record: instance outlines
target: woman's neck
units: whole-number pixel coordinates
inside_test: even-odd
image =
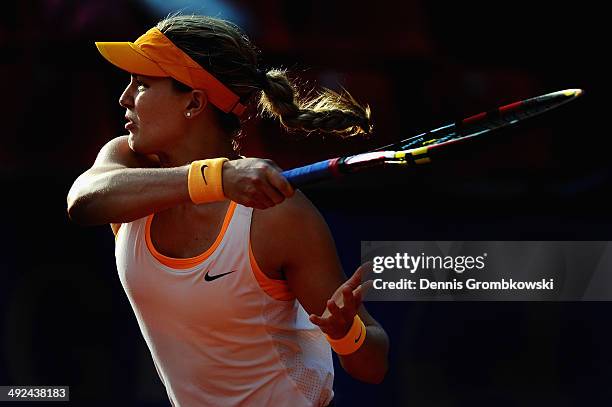
[[[210,158],[225,157],[231,159],[239,158],[237,152],[233,149],[231,136],[217,126],[212,126],[209,124],[197,126],[195,123],[178,142],[174,144],[170,151],[162,152],[158,154],[160,161],[162,167],[175,167],[185,165],[197,160]]]

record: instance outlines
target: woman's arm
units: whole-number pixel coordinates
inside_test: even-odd
[[[147,157],[136,154],[129,147],[126,135],[109,141],[100,151],[92,167],[77,178],[70,189],[67,198],[69,216],[75,222],[88,225],[129,222],[157,211],[188,201],[189,197],[186,180],[189,166],[173,168],[155,168],[160,166],[152,157]]]
[[[91,225],[129,222],[155,212],[184,203],[191,202],[187,185],[188,165],[170,168],[159,168],[159,164],[154,157],[147,157],[136,154],[129,147],[126,135],[109,141],[101,150],[92,167],[77,178],[67,195],[68,213],[71,219],[78,223]],[[223,181],[224,193],[228,198],[244,205],[260,208],[266,208],[281,202],[284,198],[293,194],[293,190],[289,184],[280,174],[275,164],[268,160],[256,159],[245,159],[226,162],[223,167]]]
[[[254,225],[259,224],[266,228],[267,235],[276,237],[269,239],[267,245],[272,245],[271,253],[281,253],[282,259],[281,266],[290,288],[306,311],[311,315],[311,321],[319,326],[326,334],[335,339],[342,337],[347,333],[353,321],[353,317],[357,312],[367,328],[365,342],[356,352],[344,356],[338,355],[342,366],[350,375],[365,382],[378,383],[383,380],[387,370],[388,337],[384,330],[369,314],[361,303],[361,295],[364,287],[360,280],[362,269],[348,281],[342,271],[333,240],[325,221],[317,210],[301,193],[297,193],[293,198],[272,209],[257,213],[258,220],[254,217]],[[329,308],[336,310],[332,304],[335,304],[345,318],[337,318],[332,315]],[[345,298],[351,303],[345,305]]]
[[[338,356],[344,369],[358,379],[372,383],[380,383],[383,379],[388,367],[387,363],[388,345],[388,336],[384,330],[367,312],[362,304],[362,300],[366,290],[371,285],[371,281],[363,282],[362,280],[366,270],[370,269],[370,263],[360,267],[348,280],[338,287],[326,304],[326,308],[321,316],[310,314],[310,320],[317,325],[331,338],[336,340],[345,337],[352,326],[355,314],[359,315],[366,328],[366,334],[365,341],[358,350],[351,354]],[[362,334],[361,330],[351,333],[350,341],[356,343]]]

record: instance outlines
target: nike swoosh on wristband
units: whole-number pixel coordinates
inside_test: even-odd
[[[203,165],[202,165],[201,169],[201,173],[204,181],[207,186],[207,183],[205,175],[205,168],[209,167],[205,164]]]
[[[209,271],[207,271],[204,277],[205,281],[213,281],[219,278],[237,271],[238,270],[234,270],[232,271],[223,273],[215,275],[209,275]]]
[[[360,330],[359,336],[355,339],[355,343],[357,343],[361,337],[363,332],[363,327],[361,327]]]

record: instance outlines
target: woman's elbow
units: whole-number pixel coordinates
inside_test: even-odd
[[[87,208],[89,207],[86,197],[82,195],[78,195],[72,191],[67,195],[67,214],[70,220],[78,224],[84,225],[88,225],[93,224],[89,216]]]
[[[388,365],[385,360],[384,364],[376,369],[371,369],[364,377],[358,378],[362,381],[371,384],[378,384],[382,383],[386,376],[388,369]]]
[[[105,203],[109,186],[109,181],[107,177],[94,176],[86,172],[77,178],[67,194],[67,212],[69,219],[78,224],[86,226],[98,225],[108,223],[105,218],[104,213]]]
[[[386,358],[384,360],[376,361],[370,361],[370,363],[360,364],[353,366],[343,366],[348,374],[352,376],[353,378],[366,383],[373,384],[378,384],[382,383],[386,376],[388,369],[388,362]]]
[[[89,226],[107,223],[103,218],[99,202],[102,197],[101,191],[90,188],[83,188],[83,183],[75,183],[68,193],[67,198],[67,213],[70,220],[80,225]]]
[[[374,375],[372,379],[373,380],[368,383],[375,384],[379,384],[383,382],[385,378],[388,371],[388,365],[387,361],[385,361],[384,366]]]

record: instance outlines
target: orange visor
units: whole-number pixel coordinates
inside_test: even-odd
[[[194,89],[204,90],[210,102],[225,113],[231,112],[237,116],[241,116],[245,109],[244,105],[240,103],[239,97],[175,45],[157,28],[152,28],[134,42],[95,42],[96,46],[103,57],[116,66],[130,73],[158,77],[171,77],[184,84]]]

